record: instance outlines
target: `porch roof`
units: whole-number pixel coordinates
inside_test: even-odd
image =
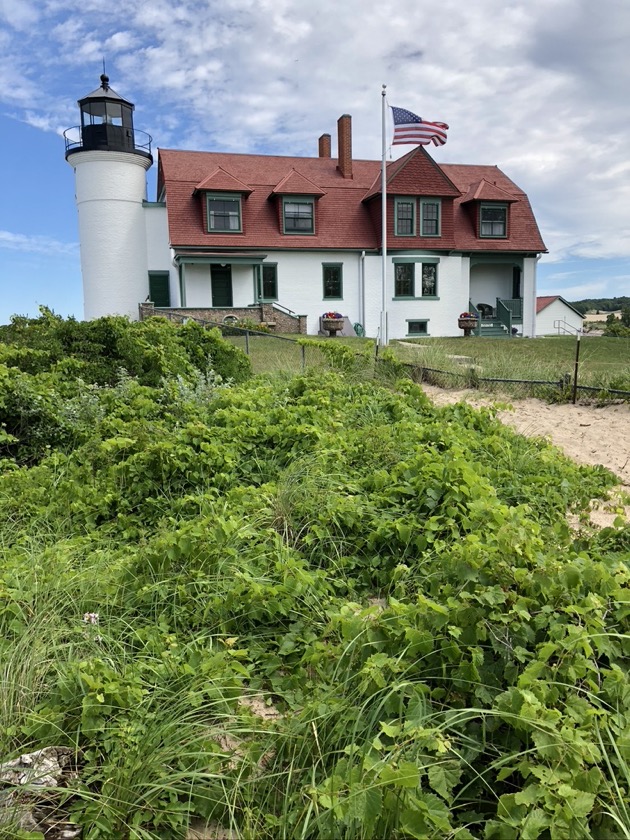
[[[218,264],[222,265],[229,264],[252,265],[259,265],[266,259],[267,254],[244,252],[229,252],[223,253],[199,251],[191,251],[187,252],[176,252],[174,260],[177,265],[186,264]]]

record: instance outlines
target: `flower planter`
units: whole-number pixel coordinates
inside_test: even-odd
[[[478,322],[477,318],[461,317],[457,319],[459,328],[464,330],[465,337],[469,337],[474,329],[476,329]]]
[[[328,331],[331,337],[335,337],[337,332],[342,330],[344,326],[344,319],[322,319],[322,325],[323,329]]]

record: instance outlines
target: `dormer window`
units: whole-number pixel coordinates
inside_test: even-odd
[[[399,197],[395,199],[395,236],[416,237],[416,225],[417,202],[416,198]],[[420,198],[419,203],[419,235],[423,237],[439,237],[441,233],[441,203],[439,199],[428,199]]]
[[[439,200],[435,199],[422,199],[420,203],[421,213],[421,236],[440,237],[440,214],[441,204]]]
[[[479,236],[489,238],[505,238],[507,235],[507,205],[489,204],[480,204],[479,227]]]
[[[213,233],[242,233],[241,195],[230,195],[208,194],[207,199],[207,208],[208,232]]]
[[[415,221],[416,203],[415,199],[403,198],[395,198],[395,236],[415,236]]]
[[[285,234],[314,234],[314,199],[309,197],[285,197],[283,200],[283,230]]]

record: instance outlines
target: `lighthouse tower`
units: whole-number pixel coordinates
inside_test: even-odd
[[[146,198],[146,173],[152,164],[151,138],[148,134],[134,130],[133,119],[134,105],[124,99],[109,87],[109,77],[103,73],[99,88],[78,101],[81,117],[81,125],[64,133],[66,144],[66,160],[74,168],[84,300],[84,316],[86,320],[113,314],[127,315],[135,320],[138,316],[138,304],[145,300],[148,291],[147,240],[143,203]]]

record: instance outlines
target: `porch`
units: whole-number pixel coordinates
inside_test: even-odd
[[[274,332],[282,333],[306,335],[307,329],[307,316],[299,315],[276,303],[262,303],[250,305],[246,307],[171,307],[157,306],[151,300],[139,304],[139,320],[144,320],[156,316],[161,316],[178,323],[183,323],[189,318],[220,324],[243,323],[251,322]]]
[[[478,318],[477,327],[473,334],[488,337],[510,337],[523,331],[523,260],[522,256],[499,254],[479,254],[471,256],[470,269],[470,297],[469,308]]]
[[[267,254],[241,251],[237,252],[177,249],[174,258],[174,264],[178,270],[178,283],[175,287],[168,272],[149,272],[149,297],[146,304],[140,304],[140,319],[159,314],[173,320],[182,320],[188,316],[215,323],[250,322],[278,332],[306,334],[306,316],[299,315],[278,302],[277,264],[265,262]],[[173,297],[180,305],[172,306]]]
[[[482,337],[511,337],[522,332],[523,318],[523,298],[504,299],[496,298],[494,305],[486,303],[479,303],[475,306],[472,302],[469,302],[469,311],[477,317],[477,326],[471,334]]]

